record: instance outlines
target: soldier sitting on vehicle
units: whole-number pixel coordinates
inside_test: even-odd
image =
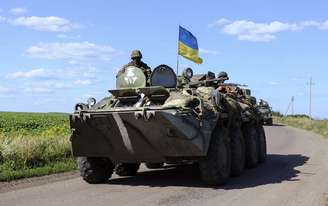
[[[222,73],[221,71],[218,75],[219,82],[217,83],[223,83],[227,80],[229,80],[229,78],[227,72],[222,71]]]
[[[236,90],[235,89],[234,87],[224,85],[223,87],[222,85],[218,87],[218,90],[222,93],[232,93]],[[218,84],[223,84],[226,80],[230,80],[229,79],[227,72],[222,71],[222,73],[221,71],[218,75]]]
[[[146,64],[142,61],[141,62],[142,56],[142,54],[140,50],[133,50],[131,54],[131,57],[132,61],[125,65],[123,67],[118,73],[116,77],[117,77],[122,73],[124,73],[126,68],[130,66],[134,66],[140,68],[144,73],[146,77],[148,84],[149,82],[149,81],[151,73],[151,68]]]
[[[182,74],[182,75],[177,77],[178,87],[187,87],[189,83],[190,82],[193,75],[192,69],[188,67],[189,68],[184,69],[183,73]]]

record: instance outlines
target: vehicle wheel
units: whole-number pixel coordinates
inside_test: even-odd
[[[210,185],[221,185],[225,183],[229,179],[231,170],[231,153],[230,144],[226,130],[221,128],[216,128],[213,132],[211,139],[211,141],[207,155],[206,159],[200,161],[199,163],[200,173],[203,181]]]
[[[136,175],[138,170],[140,166],[140,164],[138,163],[119,163],[116,165],[115,172],[116,174],[120,176],[134,176]]]
[[[231,143],[231,172],[232,176],[239,176],[244,171],[245,165],[245,143],[244,138],[240,129],[238,128],[234,128],[234,131],[231,132],[231,137],[230,135]]]
[[[272,119],[268,119],[266,123],[268,123],[266,124],[272,126],[273,124],[273,120]]]
[[[258,162],[258,157],[257,134],[256,127],[253,126],[255,125],[249,124],[245,125],[244,124],[243,131],[245,141],[246,161],[246,165],[249,169],[250,168],[256,167],[256,166]]]
[[[267,154],[266,137],[264,129],[262,125],[259,125],[257,129],[258,141],[258,159],[259,163],[261,163],[265,162],[267,155]]]
[[[165,163],[147,163],[145,164],[148,169],[156,169],[163,168],[164,164]]]
[[[88,157],[77,157],[77,162],[80,173],[80,174],[85,181],[91,184],[104,183],[108,181],[112,174],[113,173],[114,165],[108,158]]]

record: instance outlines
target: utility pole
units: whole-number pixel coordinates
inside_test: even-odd
[[[292,105],[292,115],[294,115],[294,97],[293,95],[291,99]]]
[[[314,84],[312,80],[312,77],[310,77],[310,82],[308,83],[309,87],[309,117],[312,118],[312,87]]]
[[[294,115],[294,96],[293,95],[290,102],[289,102],[285,115],[286,117],[289,111],[290,107],[292,107],[292,111],[291,114]]]

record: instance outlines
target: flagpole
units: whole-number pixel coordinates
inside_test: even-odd
[[[179,54],[177,54],[177,64],[176,71],[176,75],[178,75],[179,69]]]
[[[179,33],[178,37],[177,52],[177,60],[176,71],[176,75],[178,75],[179,69],[179,37],[180,33]],[[179,27],[178,32],[180,32],[180,25],[179,23]]]

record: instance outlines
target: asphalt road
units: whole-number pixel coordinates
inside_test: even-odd
[[[158,170],[147,170],[143,168],[137,177],[120,178],[115,175],[108,184],[90,185],[84,182],[76,174],[68,178],[48,177],[56,179],[47,183],[25,182],[25,187],[14,186],[9,190],[3,190],[0,194],[0,206],[13,206],[17,205],[32,206],[40,205],[45,206],[79,206],[88,205],[99,206],[151,205],[222,205],[265,206],[263,205],[283,206],[292,205],[301,206],[328,205],[328,141],[321,138],[315,134],[283,126],[266,127],[269,155],[266,163],[254,169],[248,170],[240,177],[231,179],[225,186],[215,188],[205,186],[189,168],[169,168]]]

